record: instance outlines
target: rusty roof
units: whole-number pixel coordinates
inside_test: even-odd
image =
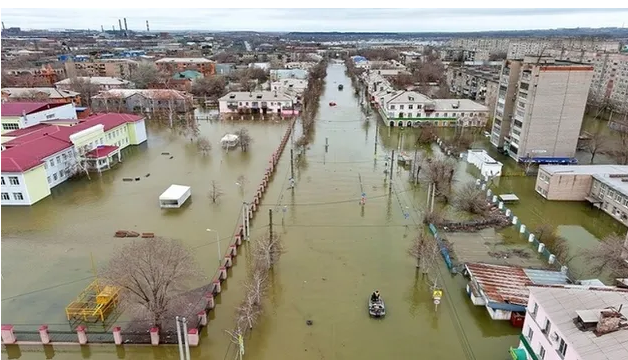
[[[528,286],[538,284],[546,285],[553,284],[566,284],[569,282],[567,276],[559,271],[539,270],[525,269],[521,267],[475,263],[466,263],[466,268],[472,281],[476,282],[483,295],[490,302],[513,304],[517,305],[526,306],[528,302],[529,292]]]

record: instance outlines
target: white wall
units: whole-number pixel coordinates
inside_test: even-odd
[[[8,173],[2,172],[1,175],[3,182],[1,186],[1,192],[4,196],[5,193],[9,195],[9,200],[1,199],[1,205],[30,205],[30,199],[25,183],[24,177],[22,173]],[[15,185],[11,184],[10,178],[14,177],[18,178],[17,179],[19,184]],[[23,197],[23,200],[15,200],[15,193],[21,193]]]
[[[536,303],[534,296],[530,294],[526,315],[524,322],[522,333],[527,338],[533,350],[539,355],[542,346],[545,350],[544,360],[576,360],[581,359],[575,351],[572,345],[557,328],[555,324],[550,321],[550,329],[549,334],[542,333],[541,329],[545,327],[545,323],[548,318],[545,310],[540,305],[534,316],[532,312]],[[563,358],[557,351],[561,338],[567,343],[567,351]],[[555,332],[558,336],[558,340],[550,339]],[[533,334],[531,340],[529,337],[529,329],[532,329]],[[519,346],[523,349],[523,344]],[[574,325],[567,324],[569,327]]]
[[[146,141],[147,140],[147,136],[145,124],[145,120],[143,119],[132,124],[135,128],[135,133],[137,141],[138,142],[132,145],[137,145],[142,143]]]
[[[72,167],[76,161],[76,159],[73,146],[63,150],[43,159],[49,187],[52,188],[65,181],[70,177],[71,173],[68,172]]]
[[[26,117],[21,117],[20,122],[20,128],[30,127],[38,124],[42,121],[58,119],[77,119],[76,111],[73,104],[69,103],[64,105],[30,114],[26,115]]]

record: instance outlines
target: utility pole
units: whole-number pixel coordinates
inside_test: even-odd
[[[188,336],[187,321],[185,317],[182,318],[183,325],[183,329],[184,333],[183,335],[185,346],[185,350],[186,360],[191,360],[190,355],[189,340]]]
[[[435,199],[436,187],[436,183],[433,183],[432,194],[431,205],[430,209],[430,213],[433,212]]]
[[[291,163],[290,162],[291,168],[291,178],[294,179],[294,158],[293,149],[290,149]]]
[[[176,316],[176,318],[177,336],[179,351],[180,360],[185,360],[183,346],[181,332],[180,324],[180,320],[179,316]]]
[[[431,194],[432,189],[432,185],[431,182],[428,186],[427,193],[427,203],[426,208],[429,213],[430,204]]]
[[[377,155],[378,141],[378,132],[379,122],[376,118],[375,120],[376,124],[375,137],[374,154],[375,156]]]
[[[270,238],[272,241],[273,237],[273,228],[272,213],[272,209],[269,209],[269,226]]]
[[[394,168],[394,158],[395,152],[393,149],[392,152],[390,162],[391,166],[390,167],[390,176],[389,191],[393,190],[392,189],[393,170]]]

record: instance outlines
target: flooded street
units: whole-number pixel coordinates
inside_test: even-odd
[[[330,65],[312,143],[295,164],[296,188],[289,190],[290,164],[289,144],[252,224],[252,238],[269,229],[268,210],[273,209],[273,229],[281,234],[286,251],[273,270],[265,313],[245,341],[246,359],[403,359],[417,357],[434,360],[465,359],[508,359],[508,348],[517,344],[519,331],[506,321],[492,321],[483,307],[473,306],[464,292],[465,278],[450,275],[439,256],[439,283],[446,293],[436,312],[431,296],[430,282],[415,272],[415,261],[407,252],[420,220],[427,196],[425,189],[410,186],[407,170],[393,171],[392,192],[384,174],[385,155],[398,148],[400,136],[407,151],[413,151],[413,129],[379,127],[374,115],[367,123],[343,65]],[[67,327],[63,309],[88,283],[91,275],[90,252],[98,264],[104,264],[116,244],[129,240],[112,238],[117,229],[151,232],[182,240],[193,249],[208,278],[214,274],[218,263],[215,233],[206,233],[205,228],[217,230],[226,247],[238,221],[243,195],[236,182],[239,175],[247,176],[246,200],[260,180],[270,155],[279,143],[289,122],[201,122],[201,133],[211,139],[214,149],[204,158],[188,140],[170,133],[169,129],[150,128],[148,144],[123,155],[124,163],[101,177],[60,185],[49,198],[29,208],[8,207],[2,208],[2,323],[13,323],[17,329],[35,329],[44,322],[52,329]],[[558,226],[569,242],[585,248],[610,232],[623,230],[609,217],[583,204],[547,202],[534,193],[534,177],[499,178],[496,193],[514,192],[523,200],[510,208],[529,226],[547,221]],[[243,245],[203,333],[199,347],[191,350],[193,359],[234,359],[235,350],[224,330],[233,327],[233,313],[242,296],[241,281],[245,279],[248,244]],[[79,348],[8,347],[2,359],[178,359],[175,346],[143,346],[119,348],[95,345]],[[192,202],[175,212],[163,212],[158,205],[157,197],[172,183],[192,186]],[[247,154],[237,150],[225,154],[217,142],[227,132],[246,125],[255,141]],[[377,288],[388,305],[385,319],[369,319],[367,308],[368,295]],[[206,196],[210,180],[217,180],[225,193],[219,204],[212,204]],[[475,169],[460,161],[456,185],[475,178]],[[507,239],[520,242],[517,234],[507,228],[502,232]],[[122,177],[142,177],[140,182],[122,182]],[[513,162],[497,156],[507,168]],[[366,197],[365,207],[359,204],[363,192]],[[337,90],[338,84],[344,84],[344,91]]]

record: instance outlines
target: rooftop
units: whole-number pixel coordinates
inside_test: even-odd
[[[536,284],[537,285],[568,284],[568,280],[567,276],[559,271],[539,270],[527,269],[520,267],[488,264],[482,263],[467,263],[465,266],[468,271],[470,276],[478,285],[483,294],[489,302],[519,305],[525,307],[528,302],[529,293],[528,286]]]
[[[628,172],[624,172],[622,173],[617,173],[595,174],[594,173],[593,178],[601,182],[617,192],[622,193],[620,194],[628,195]]]
[[[4,134],[3,137],[16,137],[3,143],[7,150],[2,151],[1,164],[2,172],[8,172],[17,173],[26,171],[41,164],[43,159],[58,152],[73,146],[70,136],[81,131],[92,127],[99,124],[104,126],[104,132],[129,122],[134,122],[144,119],[136,115],[113,113],[96,114],[82,120],[77,124],[72,126],[52,125],[40,124],[29,128],[17,130]]]
[[[87,81],[93,84],[104,85],[125,85],[130,84],[130,82],[119,78],[111,77],[75,77],[78,79],[83,81]],[[72,84],[72,78],[68,78],[55,83],[55,85],[68,85]]]
[[[2,93],[6,93],[9,97],[20,98],[27,96],[37,99],[37,96],[45,96],[50,99],[62,99],[70,97],[75,97],[81,94],[77,92],[53,88],[51,87],[36,87],[32,88],[2,88]]]
[[[177,90],[169,89],[112,89],[107,91],[101,92],[99,94],[92,97],[93,99],[116,98],[126,98],[136,94],[139,94],[147,98],[164,99],[170,99],[170,97],[177,99],[186,99],[186,93]]]
[[[628,290],[615,288],[594,289],[583,287],[568,287],[560,288],[531,286],[529,289],[530,293],[535,299],[538,304],[545,312],[555,329],[559,330],[573,349],[577,352],[579,360],[612,360],[628,358],[628,330],[620,330],[599,336],[590,331],[581,331],[574,325],[574,319],[578,316],[577,311],[598,310],[610,307],[628,306]]]
[[[3,103],[0,110],[1,116],[22,116],[25,112],[25,114],[29,114],[66,105],[65,103],[61,104],[48,103],[42,102],[10,102],[8,103]]]
[[[436,111],[453,111],[457,112],[474,111],[489,111],[488,107],[476,102],[469,99],[433,99],[436,105]]]
[[[94,149],[86,153],[86,157],[96,159],[103,158],[114,152],[118,149],[118,146],[106,145],[99,145]]]
[[[542,165],[538,168],[552,175],[558,173],[565,174],[584,175],[607,174],[628,174],[628,165]]]
[[[212,61],[208,59],[204,58],[163,58],[156,61],[154,62],[157,63],[212,63]]]
[[[160,200],[177,200],[183,197],[184,194],[192,188],[189,186],[182,185],[172,184],[169,188],[164,191],[159,197]]]
[[[185,70],[187,71],[178,72],[173,75],[173,79],[191,79],[202,78],[203,74],[197,71],[191,70]]]

